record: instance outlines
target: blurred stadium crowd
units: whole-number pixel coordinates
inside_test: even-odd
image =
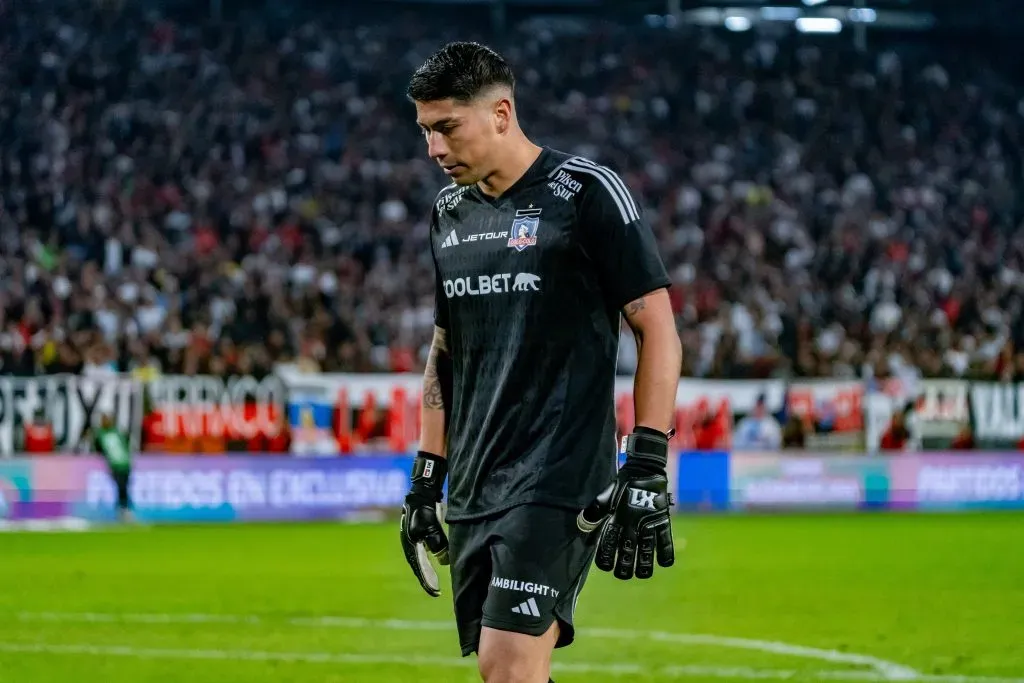
[[[428,158],[404,92],[410,73],[445,39],[483,38],[505,54],[519,75],[519,107],[526,131],[538,142],[595,159],[618,170],[647,211],[674,281],[673,299],[685,353],[684,375],[715,378],[901,376],[1024,379],[1024,236],[1020,192],[1024,90],[964,54],[888,49],[858,55],[839,43],[771,41],[751,35],[689,34],[605,25],[568,39],[561,24],[521,27],[497,39],[469,31],[439,12],[386,24],[356,26],[328,15],[187,24],[137,10],[106,13],[82,4],[61,5],[44,20],[32,3],[9,3],[0,40],[0,372],[268,373],[275,362],[294,362],[328,371],[407,371],[421,368],[431,333],[434,282],[427,235],[430,204],[446,179]],[[636,349],[624,329],[620,371],[632,372]]]

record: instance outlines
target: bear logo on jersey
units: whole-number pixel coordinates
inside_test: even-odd
[[[526,248],[537,244],[537,234],[539,229],[541,209],[528,209],[524,210],[518,210],[511,226],[511,236],[506,245],[520,252],[524,251]]]

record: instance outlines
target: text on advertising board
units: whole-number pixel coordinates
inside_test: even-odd
[[[249,376],[223,378],[211,376],[170,376],[159,378],[149,384],[149,394],[154,410],[161,413],[163,433],[166,438],[211,436],[221,438],[251,439],[259,436],[276,437],[283,428],[287,389],[283,381],[272,375],[259,380]]]
[[[88,426],[97,426],[102,414],[112,414],[118,428],[130,435],[133,445],[137,446],[142,414],[142,397],[137,382],[112,378],[95,378],[70,375],[52,375],[39,377],[15,378],[0,378],[0,455],[10,455],[17,452],[24,425],[30,423],[37,411],[41,411],[45,420],[52,425],[57,451],[70,452],[79,449]]]

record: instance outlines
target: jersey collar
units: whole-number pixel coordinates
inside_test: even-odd
[[[543,175],[551,151],[546,147],[542,147],[541,152],[528,169],[504,192],[495,198],[482,192],[477,184],[472,185],[472,190],[481,201],[493,205],[506,200],[513,196],[524,188],[529,186],[536,178]]]

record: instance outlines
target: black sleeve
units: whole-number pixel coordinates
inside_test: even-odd
[[[603,168],[591,175],[590,181],[584,189],[579,207],[578,234],[585,253],[596,266],[608,304],[617,309],[646,294],[671,285],[671,281],[659,254],[655,237],[649,224],[641,214],[628,189],[619,177],[610,170]]]
[[[449,326],[449,316],[447,299],[444,293],[443,283],[434,252],[433,237],[438,226],[437,221],[437,212],[435,207],[432,211],[430,226],[429,236],[432,258],[434,264],[435,278],[435,295],[434,322],[437,327],[447,330]]]
[[[437,327],[447,330],[449,326],[448,303],[444,294],[443,285],[440,274],[435,262],[435,298],[434,321]]]

